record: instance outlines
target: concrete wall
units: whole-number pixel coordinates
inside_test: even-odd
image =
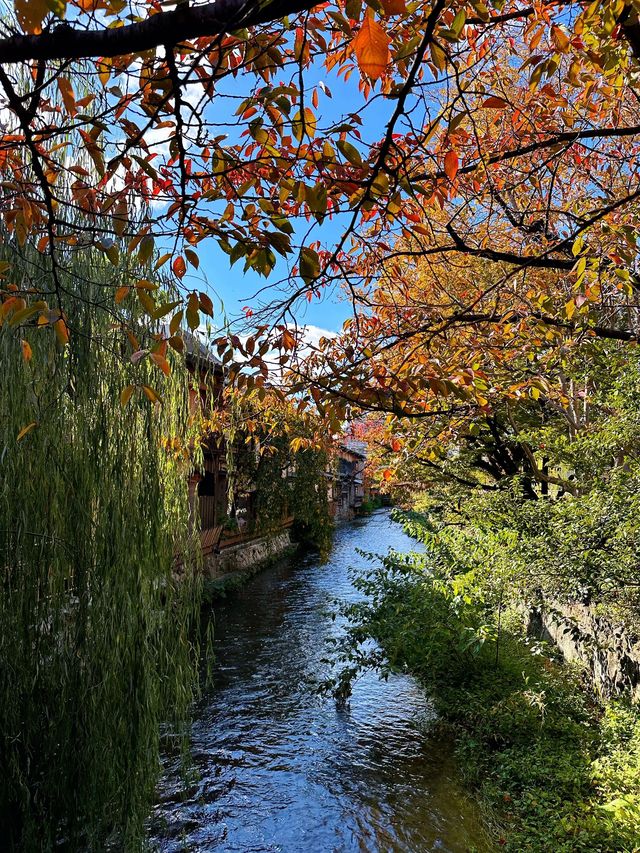
[[[551,603],[532,610],[529,616],[529,633],[540,638],[552,641],[559,649],[566,660],[579,662],[585,665],[598,692],[608,698],[627,692],[636,701],[640,701],[640,642],[638,638],[629,636],[622,627],[602,616],[595,616],[589,606],[580,603],[566,604]]]
[[[218,554],[208,554],[204,560],[204,571],[206,579],[215,581],[224,576],[235,574],[250,574],[258,570],[266,563],[289,551],[292,546],[289,531],[285,530],[276,534],[259,538],[224,549]]]

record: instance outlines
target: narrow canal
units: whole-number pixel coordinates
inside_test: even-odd
[[[348,710],[316,695],[309,685],[326,676],[326,640],[341,629],[330,614],[333,599],[352,600],[358,595],[350,581],[351,570],[366,565],[357,548],[385,554],[389,546],[405,552],[417,546],[384,511],[338,528],[329,561],[322,563],[313,556],[289,559],[255,577],[243,589],[214,608],[216,664],[215,684],[201,700],[193,730],[193,758],[197,779],[183,794],[178,765],[168,765],[154,817],[155,851],[219,851],[243,853],[337,853],[390,851],[466,851],[483,848],[477,814],[455,781],[448,749],[427,736],[423,727],[433,715],[427,696],[410,677],[397,676],[384,683],[371,673],[356,683]]]

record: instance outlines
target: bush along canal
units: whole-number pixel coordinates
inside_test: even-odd
[[[319,696],[314,686],[328,678],[327,644],[344,634],[345,624],[335,613],[335,598],[351,604],[362,597],[352,583],[352,570],[363,571],[369,563],[359,550],[384,553],[391,547],[399,551],[416,550],[416,543],[382,510],[338,529],[331,553],[325,563],[311,555],[293,557],[274,565],[213,608],[215,663],[213,685],[206,690],[198,706],[192,730],[192,777],[185,789],[179,758],[168,757],[150,832],[152,848],[159,851],[236,851],[244,853],[313,853],[363,851],[488,851],[478,811],[458,782],[449,743],[428,733],[435,714],[427,694],[410,675],[391,674],[387,681],[368,671],[355,681],[352,694],[344,704]]]

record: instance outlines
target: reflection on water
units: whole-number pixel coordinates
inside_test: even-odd
[[[350,583],[349,570],[366,564],[356,548],[385,553],[389,547],[406,551],[417,547],[383,511],[338,529],[330,559],[322,565],[315,557],[294,558],[254,578],[240,592],[215,607],[216,685],[202,698],[193,728],[192,752],[198,780],[184,793],[177,762],[168,761],[153,822],[153,846],[158,851],[222,851],[242,853],[323,853],[355,851],[467,851],[481,846],[478,816],[453,779],[449,751],[426,737],[420,724],[433,715],[428,699],[411,677],[397,676],[384,683],[371,673],[356,682],[348,710],[337,709],[333,701],[317,697],[308,685],[326,676],[326,639],[340,630],[329,614],[332,599],[352,600],[358,595]]]

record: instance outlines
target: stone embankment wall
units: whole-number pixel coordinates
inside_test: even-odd
[[[627,634],[621,626],[600,615],[596,616],[590,607],[579,603],[567,604],[551,603],[532,610],[529,616],[529,633],[539,638],[552,641],[559,649],[566,660],[579,662],[585,665],[598,692],[608,698],[625,693],[630,695],[634,701],[640,701],[640,640]]]
[[[262,568],[264,564],[286,554],[292,547],[289,531],[286,530],[270,536],[266,536],[223,549],[220,553],[206,555],[204,563],[204,569],[206,580],[217,581],[227,576],[252,574]]]

